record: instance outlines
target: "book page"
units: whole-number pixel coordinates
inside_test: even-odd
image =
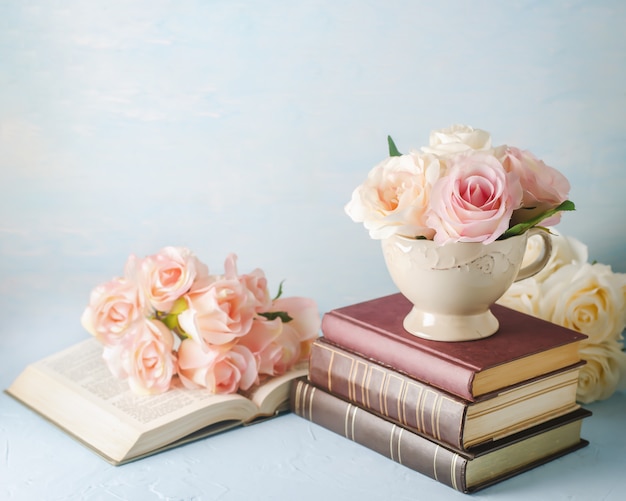
[[[97,340],[90,338],[80,343],[28,366],[6,391],[10,394],[115,464],[144,455],[172,444],[188,441],[194,435],[203,436],[244,423],[251,422],[259,416],[271,416],[287,400],[291,379],[306,373],[306,364],[284,375],[269,379],[246,394],[215,395],[204,389],[185,389],[177,378],[173,379],[171,389],[160,395],[138,395],[133,393],[127,382],[116,379],[110,372],[102,357],[102,346]]]
[[[294,366],[292,369],[284,374],[271,377],[261,383],[258,387],[254,387],[247,392],[242,393],[258,407],[260,415],[268,416],[274,414],[275,410],[280,407],[284,402],[288,408],[291,381],[297,378],[306,376],[308,373],[309,361],[303,361]]]
[[[110,372],[102,358],[102,346],[95,339],[89,339],[41,361],[40,368],[51,373],[55,377],[64,379],[66,384],[74,387],[86,397],[108,407],[123,419],[131,419],[139,425],[154,425],[188,413],[196,409],[221,402],[243,399],[238,395],[214,395],[205,390],[191,390],[183,388],[178,379],[174,379],[172,389],[160,395],[137,395],[131,391],[126,381],[116,379]]]

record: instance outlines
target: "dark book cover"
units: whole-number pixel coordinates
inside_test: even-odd
[[[322,390],[302,379],[294,381],[291,392],[291,410],[297,415],[383,455],[392,460],[461,492],[473,492],[521,473],[585,446],[589,443],[580,437],[580,421],[592,414],[583,408],[478,449],[472,456],[461,454],[408,430]],[[491,455],[506,459],[487,468],[478,467],[479,473],[475,473],[471,464]],[[559,434],[559,430],[567,430],[566,434]]]
[[[497,304],[490,308],[501,326],[493,336],[473,341],[449,342],[434,341],[414,336],[404,329],[402,322],[412,306],[404,296],[398,293],[335,309],[325,314],[322,321],[322,332],[326,339],[349,350],[465,399],[472,401],[477,397],[579,362],[578,345],[588,336]]]

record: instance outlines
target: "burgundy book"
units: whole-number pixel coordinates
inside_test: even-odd
[[[582,408],[538,426],[511,436],[476,451],[474,455],[462,455],[343,400],[312,385],[304,380],[296,380],[292,386],[290,403],[293,413],[347,438],[454,489],[463,492],[472,492],[523,472],[587,445],[587,441],[580,437],[582,419],[592,414]]]
[[[415,336],[405,330],[402,323],[412,306],[404,296],[399,293],[335,309],[325,314],[322,321],[322,331],[325,338],[339,346],[467,400],[473,401],[478,397],[580,362],[579,343],[588,336],[526,314],[496,304],[490,308],[500,323],[499,331],[487,338],[473,341],[451,342],[432,341]]]
[[[467,451],[481,444],[499,439],[565,414],[577,409],[576,394],[580,369],[584,363],[575,364],[505,390],[482,396],[474,402],[467,401],[376,363],[330,343],[322,337],[313,342],[310,356],[308,379],[314,385],[410,430],[423,435],[456,450]]]

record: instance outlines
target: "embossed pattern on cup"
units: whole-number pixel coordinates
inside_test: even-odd
[[[546,234],[541,229],[488,244],[462,242],[440,246],[429,240],[420,240],[394,236],[382,241],[383,254],[391,277],[401,293],[414,305],[404,320],[405,329],[415,335],[433,340],[452,341],[479,339],[494,334],[498,328],[498,321],[489,309],[504,293],[517,278],[520,270],[529,234]],[[545,252],[535,261],[522,270],[524,277],[531,276],[545,266],[550,254],[549,238],[544,238]]]

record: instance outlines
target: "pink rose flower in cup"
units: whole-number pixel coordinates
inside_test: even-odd
[[[454,157],[451,162],[447,174],[439,179],[434,185],[431,191],[431,204],[427,217],[427,224],[435,229],[434,241],[441,245],[453,242],[482,242],[486,244],[494,241],[507,230],[513,210],[520,206],[522,198],[522,189],[516,174],[506,172],[501,164],[492,156],[481,152]]]
[[[173,334],[163,323],[157,320],[146,319],[134,324],[128,338],[128,342],[104,349],[104,358],[111,372],[120,379],[128,379],[129,385],[132,391],[138,394],[159,394],[169,390],[172,378],[176,371],[176,359],[173,351],[174,341]]]
[[[114,345],[120,343],[125,336],[130,326],[139,319],[143,318],[145,311],[145,307],[141,291],[134,283],[122,278],[116,278],[110,281],[100,285],[93,289],[90,296],[90,300],[81,317],[81,322],[84,328],[101,342],[106,345]]]
[[[182,247],[165,247],[156,254],[147,257],[140,262],[140,274],[148,301],[156,311],[169,312],[175,301],[190,289],[195,280],[205,278],[208,274],[208,267],[201,262],[189,249]]]
[[[431,131],[429,145],[403,155],[388,135],[389,156],[369,171],[367,179],[353,191],[344,212],[355,222],[363,223],[371,238],[385,240],[394,236],[433,240],[439,244],[462,242],[482,242],[486,244],[500,238],[506,239],[526,232],[535,225],[550,226],[560,222],[561,212],[575,210],[574,202],[568,201],[569,183],[561,173],[535,157],[532,153],[504,145],[494,147],[489,132],[464,125],[454,125],[449,128]]]
[[[253,354],[247,347],[236,344],[230,345],[201,345],[191,339],[186,339],[181,343],[178,353],[178,359],[179,375],[183,385],[189,388],[199,388],[203,387],[216,394],[227,394],[249,389],[258,379],[257,363]]]
[[[505,169],[509,172],[515,172],[519,177],[523,191],[522,210],[515,211],[513,224],[525,221],[552,208],[556,207],[567,200],[570,189],[570,185],[565,176],[555,169],[547,165],[541,160],[537,158],[530,152],[513,147],[505,147],[500,159]],[[560,221],[561,213],[557,214],[543,221],[543,225],[554,225]]]
[[[430,187],[440,175],[440,163],[434,156],[417,153],[398,156],[389,157],[372,169],[364,183],[354,190],[351,200],[345,207],[346,213],[356,222],[363,222],[371,237],[377,239],[383,239],[395,234],[415,236],[420,235],[431,239],[435,231],[427,227],[424,215],[429,202]]]
[[[225,275],[212,278],[188,293],[185,297],[188,307],[178,315],[178,324],[185,334],[189,336],[199,343],[218,344],[226,344],[244,335],[250,330],[256,311],[256,298],[246,285],[245,281],[237,275],[236,264],[236,256],[232,254],[227,257],[225,264]]]

